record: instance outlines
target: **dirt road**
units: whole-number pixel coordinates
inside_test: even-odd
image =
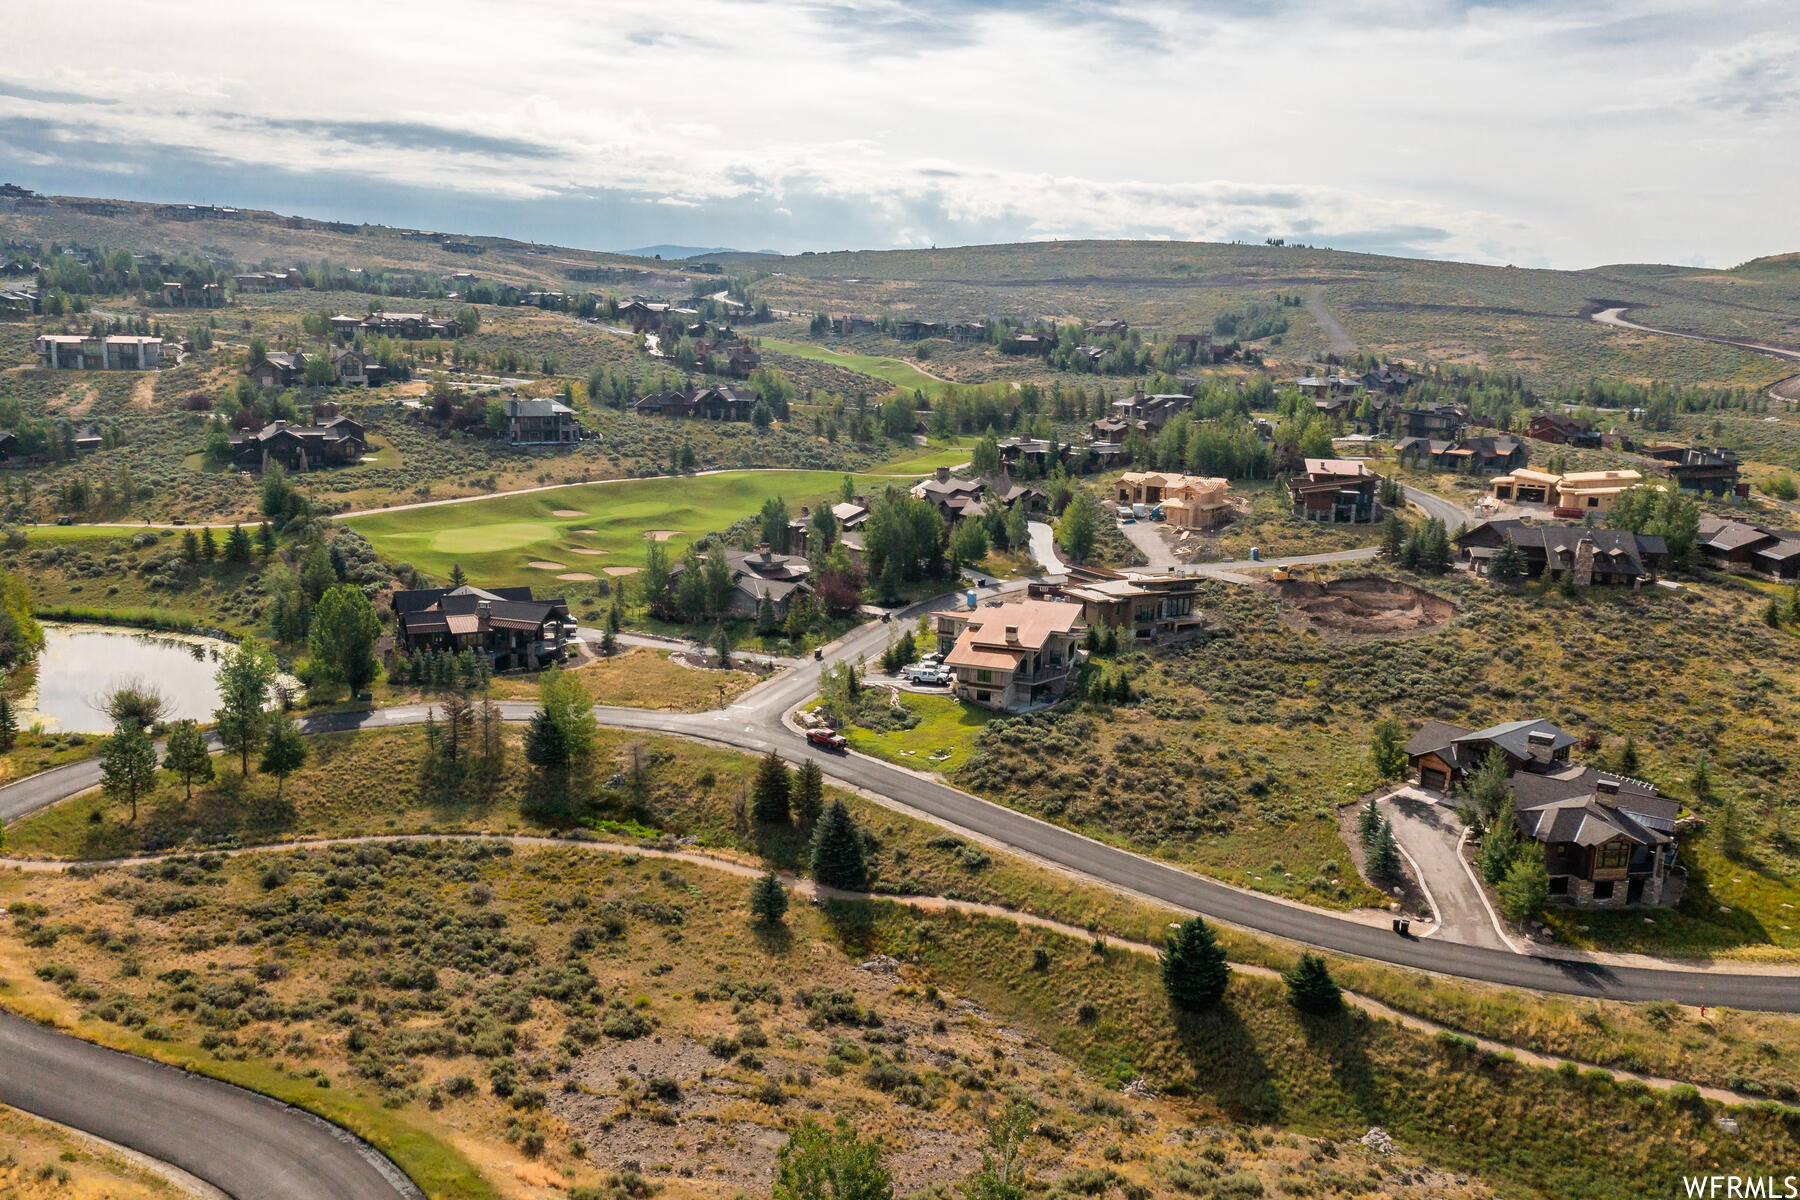
[[[1353,354],[1358,350],[1358,343],[1351,338],[1343,324],[1331,313],[1325,302],[1325,286],[1316,284],[1309,292],[1306,301],[1306,307],[1319,326],[1326,338],[1328,351],[1338,355]]]

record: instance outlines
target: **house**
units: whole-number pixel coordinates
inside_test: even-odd
[[[760,367],[760,353],[748,344],[740,342],[732,346],[726,355],[727,372],[734,377],[742,378],[747,377]]]
[[[344,314],[336,314],[328,320],[333,334],[347,339],[354,337],[362,328],[364,319]]]
[[[1676,863],[1678,803],[1661,795],[1647,783],[1580,767],[1514,772],[1509,779],[1518,830],[1542,846],[1552,897],[1578,907],[1616,907],[1626,905],[1671,905],[1679,901],[1686,874]]]
[[[1010,354],[1028,354],[1045,355],[1055,348],[1059,338],[1053,333],[1043,332],[1041,333],[1021,334],[1008,338],[1001,343],[1002,352]]]
[[[210,283],[201,284],[178,281],[169,281],[161,285],[161,298],[164,304],[173,307],[219,307],[225,303],[224,291],[218,284]]]
[[[1485,574],[1495,556],[1508,540],[1522,553],[1526,576],[1534,579],[1548,572],[1554,580],[1570,574],[1577,586],[1635,584],[1651,581],[1667,552],[1663,537],[1575,525],[1529,525],[1517,519],[1483,521],[1471,527],[1457,538],[1458,547],[1476,574]]]
[[[1399,410],[1398,421],[1404,436],[1452,440],[1459,435],[1466,422],[1466,416],[1459,407],[1449,404],[1441,404],[1426,408]]]
[[[731,576],[733,588],[725,610],[728,615],[743,618],[756,617],[763,596],[768,596],[778,617],[785,619],[791,602],[795,596],[810,596],[813,590],[810,581],[810,567],[804,556],[775,554],[765,545],[753,551],[744,551],[728,548],[723,550]],[[677,562],[671,568],[671,579],[678,579],[685,569],[685,563]]]
[[[264,390],[296,386],[303,381],[306,358],[302,352],[268,352],[254,364],[247,373]]]
[[[496,670],[537,668],[566,658],[568,645],[575,635],[575,623],[562,599],[533,599],[530,587],[485,589],[465,585],[454,589],[397,590],[391,599],[395,620],[395,644],[397,653],[440,652],[459,654],[465,650],[485,656]]]
[[[263,293],[301,287],[304,280],[297,268],[283,271],[253,272],[233,275],[233,283],[235,290],[241,293]]]
[[[1118,504],[1163,506],[1163,521],[1178,528],[1209,529],[1224,521],[1230,514],[1228,481],[1224,479],[1157,472],[1126,472],[1117,483]]]
[[[1753,573],[1780,580],[1800,580],[1800,532],[1771,528],[1732,518],[1702,516],[1698,524],[1697,546],[1714,568],[1730,572]]]
[[[1157,644],[1188,639],[1203,631],[1206,622],[1197,602],[1203,585],[1199,577],[1131,571],[1115,571],[1095,567],[1071,566],[1066,581],[1056,587],[1057,595],[1082,606],[1082,622],[1090,628],[1114,628],[1130,634],[1137,642]]]
[[[1543,504],[1553,506],[1559,514],[1607,513],[1621,494],[1642,482],[1642,476],[1636,470],[1612,470],[1568,473],[1562,475],[1520,467],[1495,479],[1489,484],[1489,495],[1497,501],[1521,504]]]
[[[0,430],[0,463],[9,463],[20,451],[20,444],[16,434],[7,430]]]
[[[45,334],[35,338],[39,369],[112,370],[139,370],[156,369],[161,365],[163,354],[163,338],[127,335],[90,336]]]
[[[401,313],[381,311],[371,314],[360,322],[360,329],[367,333],[407,340],[427,340],[437,338],[453,340],[461,336],[460,323],[452,318],[440,318],[422,313]]]
[[[1001,462],[1008,467],[1024,464],[1041,473],[1048,469],[1056,455],[1056,445],[1053,441],[1019,436],[1015,436],[999,441],[998,446]]]
[[[937,323],[913,319],[896,321],[895,334],[897,340],[914,341],[926,338],[943,336],[944,327]]]
[[[1324,377],[1309,376],[1284,381],[1304,395],[1316,399],[1346,396],[1360,389],[1362,385],[1360,379],[1339,374],[1330,374]]]
[[[1491,753],[1499,752],[1505,759],[1508,775],[1525,770],[1547,772],[1567,763],[1569,749],[1577,740],[1545,719],[1522,719],[1471,731],[1442,721],[1428,720],[1408,741],[1404,748],[1413,778],[1424,788],[1445,793],[1477,772]]]
[[[966,515],[978,515],[984,510],[980,507],[981,497],[986,489],[982,480],[953,477],[949,468],[939,467],[933,477],[914,485],[910,490],[913,496],[925,499],[932,503],[948,522],[954,522]]]
[[[385,379],[385,369],[374,354],[347,347],[331,347],[329,353],[336,380],[337,386],[379,386]]]
[[[961,700],[996,711],[1020,711],[1061,698],[1083,661],[1079,647],[1086,628],[1082,621],[1083,605],[1062,601],[1038,599],[1017,599],[973,609],[950,609],[934,614],[939,651],[956,677],[952,692]]]
[[[317,467],[347,465],[360,462],[367,449],[366,433],[362,425],[348,417],[338,416],[321,423],[308,426],[295,426],[284,420],[275,421],[259,430],[245,432],[232,437],[234,465],[243,470],[264,470],[273,460],[291,472],[302,473]]]
[[[1440,470],[1482,474],[1510,470],[1526,463],[1528,453],[1524,443],[1518,438],[1503,435],[1448,439],[1407,436],[1394,444],[1395,456],[1401,461]]]
[[[1114,417],[1136,422],[1138,427],[1150,433],[1158,431],[1175,415],[1192,407],[1193,397],[1183,393],[1146,395],[1138,390],[1133,395],[1113,402],[1111,407]]]
[[[980,321],[965,321],[953,324],[950,328],[951,337],[954,341],[967,343],[984,341],[987,336],[987,323]]]
[[[849,538],[867,522],[870,512],[864,504],[852,501],[844,501],[831,505],[830,509],[838,530],[838,541],[848,546]],[[799,516],[789,521],[784,549],[787,554],[811,558],[810,535],[812,514],[808,506],[802,506]]]
[[[543,445],[572,445],[581,442],[583,430],[572,408],[558,400],[546,398],[532,399],[509,398],[501,401],[506,417],[506,441],[513,446]]]
[[[1110,416],[1094,420],[1089,427],[1092,437],[1097,441],[1119,444],[1123,442],[1133,428],[1132,422],[1120,417]]]
[[[1123,337],[1128,331],[1129,327],[1126,321],[1115,319],[1092,323],[1086,326],[1086,333],[1092,337]]]
[[[684,417],[693,415],[694,403],[687,392],[662,392],[644,396],[633,403],[631,408],[634,413],[644,416]]]
[[[1355,460],[1307,458],[1303,460],[1303,474],[1288,477],[1287,483],[1295,516],[1310,520],[1338,523],[1365,523],[1379,521],[1382,509],[1375,496],[1380,478],[1363,463]]]
[[[1713,449],[1697,447],[1682,449],[1678,457],[1671,457],[1661,454],[1651,455],[1667,463],[1666,469],[1679,489],[1702,492],[1715,496],[1721,496],[1737,491],[1739,487],[1739,463],[1734,451],[1723,448]]]
[[[694,388],[686,392],[667,392],[648,395],[633,403],[632,412],[644,416],[692,417],[720,421],[750,421],[760,397],[754,390],[734,386]]]
[[[1049,507],[1049,495],[1047,489],[1037,484],[1015,482],[1004,469],[1000,475],[985,477],[978,481],[983,487],[981,502],[984,508],[997,504],[1004,509],[1009,510],[1018,505],[1023,505],[1027,514],[1042,514],[1047,512]]]
[[[1532,417],[1527,427],[1526,436],[1532,439],[1558,444],[1594,447],[1601,445],[1601,434],[1595,430],[1592,422],[1560,413],[1539,413]]]
[[[1390,367],[1383,367],[1365,372],[1360,381],[1367,391],[1395,394],[1405,390],[1412,383],[1412,378],[1408,372]]]

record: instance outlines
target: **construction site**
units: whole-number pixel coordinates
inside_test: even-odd
[[[1389,636],[1427,631],[1456,616],[1460,611],[1454,603],[1410,584],[1378,576],[1362,576],[1327,581],[1315,568],[1291,568],[1277,568],[1270,579],[1283,601],[1284,613],[1304,628],[1324,634],[1341,637]]]

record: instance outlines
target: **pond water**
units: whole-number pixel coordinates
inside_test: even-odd
[[[102,697],[126,684],[147,684],[165,699],[164,720],[193,719],[208,722],[220,699],[214,680],[219,656],[231,649],[230,643],[209,638],[87,625],[44,624],[45,645],[38,659],[37,692],[21,725],[42,722],[46,728],[64,732],[110,732],[110,723],[98,705]]]

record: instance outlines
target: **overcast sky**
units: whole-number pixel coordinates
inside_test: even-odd
[[[82,5],[15,4],[0,79],[0,178],[48,192],[220,204],[613,249],[663,242],[785,251],[1101,237],[1292,241],[1397,254],[1569,268],[1632,260],[1721,265],[1800,247],[1800,27],[1793,0],[1503,0],[1336,0],[1113,4],[1098,0],[688,0],[659,4],[587,0],[437,0],[429,5],[298,0],[83,0]]]

